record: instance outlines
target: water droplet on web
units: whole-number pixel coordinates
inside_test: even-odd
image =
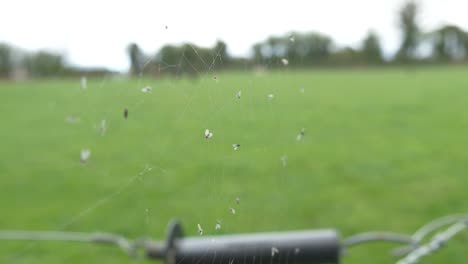
[[[305,130],[303,127],[298,135],[297,134],[296,140],[298,141],[302,140],[305,135]]]
[[[287,166],[287,162],[288,158],[285,154],[284,156],[280,157],[280,159],[284,168],[285,167]]]
[[[206,129],[204,134],[205,138],[206,140],[207,138],[207,140],[212,138],[214,134],[213,133],[208,130],[210,129]]]
[[[234,208],[230,208],[229,210],[231,214],[236,214],[236,210]]]
[[[144,87],[140,90],[144,93],[146,93],[151,92],[152,88],[151,86],[146,86]]]
[[[221,228],[221,221],[219,220],[216,221],[215,230],[220,230]]]
[[[107,129],[106,122],[106,121],[104,118],[102,121],[101,119],[100,126],[100,133],[102,137],[105,133]]]
[[[301,87],[299,91],[302,93],[306,92],[305,91],[304,87]]]
[[[124,111],[124,118],[127,119],[128,117],[128,112],[129,112],[127,108],[125,108]]]
[[[238,197],[237,196],[235,200],[237,205],[241,204],[240,203],[240,198]]]
[[[281,61],[284,66],[286,66],[290,63],[289,62],[286,58],[282,58]]]
[[[279,254],[279,250],[275,247],[272,247],[271,250],[271,256],[273,257],[278,254]]]
[[[146,224],[149,224],[150,220],[149,208],[146,208],[145,210],[146,220]]]
[[[83,90],[87,89],[87,78],[83,76],[82,78],[81,76],[80,85],[81,89]]]
[[[147,172],[152,170],[152,166],[151,168],[147,163],[144,168],[139,174],[140,176],[145,174]]]
[[[296,254],[300,253],[300,249],[299,248],[295,248],[294,253]]]
[[[203,235],[203,230],[200,224],[197,224],[198,231],[200,235]]]
[[[89,149],[82,149],[80,153],[80,157],[81,163],[86,164],[90,156],[91,152]]]
[[[66,116],[65,122],[72,124],[76,124],[76,123],[80,122],[80,118],[78,117],[72,116],[68,116],[67,118]]]
[[[234,150],[238,150],[240,148],[240,144],[233,144],[232,146]]]
[[[241,90],[239,90],[236,95],[236,98],[239,99],[241,98]]]
[[[270,100],[274,99],[274,94],[269,94],[268,93],[267,98]]]
[[[293,35],[290,35],[289,38],[290,41],[294,43],[295,41],[295,39]]]

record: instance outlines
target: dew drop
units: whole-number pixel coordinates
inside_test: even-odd
[[[200,224],[197,224],[198,231],[201,236],[202,234],[203,236],[204,232]]]
[[[207,140],[212,138],[214,134],[213,133],[208,130],[210,129],[205,129],[205,133],[204,134],[206,140],[207,138]]]
[[[80,118],[79,117],[71,116],[67,116],[65,120],[65,122],[72,124],[75,124],[80,122]]]
[[[82,90],[86,90],[87,88],[87,78],[83,76],[82,78],[81,76],[80,85],[80,86]]]
[[[287,162],[288,158],[285,154],[284,156],[280,157],[280,159],[284,168],[285,167],[287,166]]]
[[[80,155],[81,163],[86,164],[91,154],[91,151],[88,149],[83,149],[82,151],[81,149]]]
[[[215,230],[220,230],[221,228],[221,221],[219,220],[216,221]]]
[[[297,141],[301,141],[305,135],[305,128],[302,128],[299,134],[297,135],[296,139]]]
[[[106,121],[104,118],[102,121],[101,119],[100,126],[100,133],[102,137],[105,133],[107,129],[107,126]]]
[[[278,254],[279,254],[279,250],[275,247],[272,247],[271,250],[271,256],[273,257]]]
[[[140,90],[144,93],[146,93],[151,92],[152,88],[151,86],[146,86],[144,87]]]

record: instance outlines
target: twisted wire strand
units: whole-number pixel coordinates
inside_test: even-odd
[[[38,241],[57,241],[70,242],[91,243],[115,245],[127,254],[132,256],[135,255],[135,248],[132,241],[122,236],[108,233],[95,233],[75,232],[53,231],[36,231],[14,230],[0,230],[0,240],[15,240]]]
[[[358,245],[371,242],[390,242],[402,244],[411,244],[415,243],[411,236],[404,234],[388,232],[377,231],[375,232],[369,232],[357,234],[343,240],[342,244],[345,248],[349,248]]]
[[[435,231],[443,227],[457,222],[462,221],[468,222],[468,214],[453,214],[455,215],[450,215],[438,218],[426,224],[417,230],[412,236],[416,243],[416,244],[395,249],[392,254],[395,256],[403,256],[408,254],[412,251],[416,249],[423,239]]]
[[[434,235],[430,242],[416,248],[396,263],[399,264],[413,264],[418,263],[421,258],[430,254],[431,254],[440,249],[451,239],[456,235],[462,231],[467,228],[467,221],[460,221],[448,227],[445,231],[437,233],[438,234]]]

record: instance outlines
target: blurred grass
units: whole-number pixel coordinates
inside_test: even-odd
[[[443,68],[295,72],[282,71],[259,75],[251,73],[223,73],[214,81],[210,75],[196,80],[106,79],[88,80],[88,90],[80,91],[79,80],[53,80],[18,83],[0,82],[0,179],[0,229],[103,231],[120,233],[131,237],[148,236],[158,239],[163,238],[167,222],[174,217],[181,219],[188,235],[197,235],[197,223],[201,224],[207,234],[215,234],[214,227],[218,218],[222,221],[221,233],[233,233],[335,227],[345,236],[369,230],[385,230],[410,233],[433,218],[449,214],[468,211],[465,201],[468,181],[466,176],[468,121],[468,67],[447,67]],[[115,248],[50,242],[34,243],[0,241],[0,259],[2,263],[135,263]],[[343,263],[393,263],[386,245],[371,245],[356,248],[343,258]],[[465,233],[439,253],[426,259],[423,263],[463,263],[468,257],[466,249],[468,237]],[[89,163],[84,165],[79,162],[79,151],[85,147],[92,151]],[[107,120],[108,128],[104,137],[99,134],[99,121]],[[205,127],[214,132],[214,137],[208,141],[203,138]],[[111,194],[110,199],[93,210],[84,211]],[[67,116],[81,117],[78,124],[64,122]],[[306,136],[298,143],[295,138],[302,128],[306,128]],[[147,84],[153,87],[152,93],[143,93],[139,90]],[[136,176],[148,164],[154,169],[141,176]],[[122,118],[125,106],[129,109],[129,120]],[[242,144],[238,151],[232,151],[232,143]],[[280,157],[287,155],[287,166],[283,167]],[[238,90],[242,90],[241,100],[234,98]],[[229,207],[237,208],[235,216],[229,213]],[[273,100],[266,99],[269,93],[276,95]],[[239,206],[234,203],[237,196],[241,198]]]

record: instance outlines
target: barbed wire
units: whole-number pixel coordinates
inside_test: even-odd
[[[415,242],[414,245],[395,249],[393,252],[393,256],[403,256],[408,254],[412,251],[416,249],[418,244],[420,244],[423,239],[436,230],[450,224],[463,220],[463,219],[468,220],[468,214],[456,214],[454,215],[450,215],[435,219],[427,224],[418,229],[412,236]]]
[[[413,264],[418,263],[420,259],[431,254],[440,249],[450,240],[462,231],[468,228],[468,214],[457,214],[443,217],[436,219],[421,227],[412,235],[398,233],[378,231],[361,233],[344,239],[341,244],[343,253],[346,250],[355,246],[372,242],[388,242],[401,244],[405,244],[405,247],[394,250],[394,255],[402,257],[396,264]],[[15,230],[0,230],[0,240],[16,240],[39,241],[55,241],[89,243],[113,245],[117,247],[129,256],[136,257],[140,249],[144,250],[152,246],[154,241],[146,238],[131,240],[123,236],[115,234],[98,232],[94,233],[57,231],[37,231]],[[426,244],[421,244],[425,237],[434,232],[448,225],[450,226],[444,230],[436,233]]]
[[[380,231],[370,232],[354,235],[344,240],[341,245],[347,249],[351,247],[365,243],[380,241],[391,242],[403,244],[413,244],[414,242],[413,238],[409,235],[397,233],[386,232]]]
[[[51,241],[72,242],[89,243],[104,244],[115,245],[128,255],[132,256],[136,256],[136,243],[122,236],[108,233],[93,233],[77,232],[55,231],[36,231],[14,230],[0,230],[0,240],[15,240],[38,241]]]
[[[449,240],[462,231],[467,228],[468,220],[464,219],[453,224],[448,228],[445,231],[437,233],[427,244],[423,245],[417,247],[408,254],[403,258],[396,263],[398,264],[413,264],[418,263],[421,258],[425,256],[429,255],[442,248]]]
[[[468,215],[464,214],[458,214],[454,215],[451,215],[443,217],[436,219],[425,225],[419,229],[413,234],[413,238],[418,241],[420,241],[424,239],[424,237],[431,233],[435,230],[446,225],[454,223],[464,219],[468,220]]]
[[[468,227],[468,214],[457,214],[438,218],[426,224],[420,228],[412,235],[387,232],[368,232],[354,235],[342,241],[342,246],[346,249],[358,245],[371,242],[391,242],[395,243],[406,244],[404,247],[393,250],[393,255],[402,258],[395,263],[398,264],[414,264],[419,262],[421,258],[431,254],[440,249],[451,239],[456,235]],[[427,244],[422,244],[422,242],[427,236],[443,227],[449,225],[451,225],[448,228],[441,232],[436,233]]]

